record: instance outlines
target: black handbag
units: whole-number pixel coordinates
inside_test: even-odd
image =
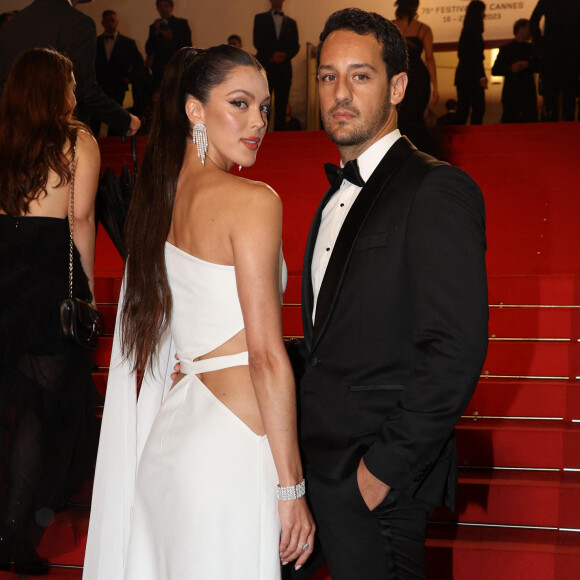
[[[74,186],[76,166],[76,144],[73,150],[73,155],[70,202],[69,228],[70,232],[69,251],[69,297],[60,302],[60,322],[62,335],[64,340],[75,343],[89,350],[95,350],[98,345],[98,338],[104,334],[104,318],[101,312],[89,303],[79,298],[73,298],[73,263],[74,231]]]

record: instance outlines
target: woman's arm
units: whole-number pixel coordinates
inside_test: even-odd
[[[295,385],[291,366],[283,343],[279,285],[279,269],[282,217],[282,206],[279,198],[270,188],[262,184],[245,183],[245,192],[239,198],[244,198],[231,229],[231,238],[238,289],[244,320],[249,356],[249,369],[265,431],[271,448],[281,487],[296,485],[304,479],[298,446]],[[280,550],[283,562],[298,559],[296,566],[301,565],[311,553],[311,548],[304,551],[297,544],[313,546],[314,524],[304,497],[296,500],[279,501],[279,511],[282,528]]]
[[[95,225],[94,210],[100,167],[100,153],[96,140],[86,132],[79,130],[77,135],[76,154],[77,163],[76,167],[74,195],[74,242],[79,252],[82,266],[87,277],[94,302],[94,265],[95,243]]]
[[[424,24],[426,31],[422,40],[425,53],[425,63],[429,73],[432,87],[430,103],[433,105],[437,103],[439,98],[437,76],[436,64],[433,51],[433,34],[431,28]]]

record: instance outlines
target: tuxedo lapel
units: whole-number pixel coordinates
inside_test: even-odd
[[[406,138],[402,137],[390,148],[358,195],[349,212],[342,226],[333,249],[318,296],[315,322],[312,335],[312,349],[314,349],[321,336],[333,309],[354,244],[363,225],[376,200],[383,192],[393,176],[415,149]],[[308,243],[314,247],[320,223],[320,217],[317,213],[318,221],[315,235],[311,230]],[[311,287],[311,276],[308,270],[308,278]],[[311,262],[313,249],[310,249],[310,264]],[[313,312],[310,305],[310,314]],[[314,240],[310,239],[313,235]]]
[[[312,318],[313,304],[313,294],[311,272],[313,254],[320,225],[322,212],[324,208],[332,196],[337,190],[331,186],[325,194],[320,203],[317,209],[310,228],[307,240],[302,275],[302,315],[304,336],[308,348],[310,348],[312,342],[313,326]]]
[[[113,49],[112,49],[110,61],[116,60],[124,56],[124,52],[126,48],[125,43],[125,38],[120,34],[118,34],[113,45]]]
[[[286,34],[290,23],[290,19],[286,16],[284,16],[282,22],[279,39],[282,39]]]
[[[117,59],[117,58],[121,51],[120,49],[121,49],[122,42],[120,38],[120,35],[117,35],[113,44],[110,57],[109,59],[109,63],[114,63]]]
[[[273,15],[272,16],[271,12],[267,12],[266,15],[265,21],[267,24],[268,29],[268,33],[271,39],[271,42],[275,43],[277,42],[276,31]]]
[[[106,55],[104,45],[104,37],[101,35],[97,37],[97,43],[96,48],[99,58],[106,60]]]

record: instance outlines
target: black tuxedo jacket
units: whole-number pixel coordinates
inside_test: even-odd
[[[138,49],[134,40],[119,33],[118,32],[109,61],[106,57],[104,35],[97,36],[96,58],[95,65],[97,81],[106,94],[118,102],[122,102],[124,94],[128,87],[128,83],[132,81],[135,75],[140,74],[144,66],[143,58]]]
[[[73,63],[77,85],[78,117],[86,122],[90,116],[108,124],[120,132],[125,133],[130,127],[130,115],[119,104],[105,95],[96,82],[95,69],[96,39],[96,29],[93,19],[72,7],[67,0],[35,0],[32,4],[21,10],[0,29],[0,94],[13,62],[21,52],[34,47],[51,47],[67,55]]]
[[[475,389],[486,354],[488,310],[485,259],[485,209],[480,189],[465,173],[416,150],[404,136],[392,146],[360,192],[341,228],[318,296],[316,323],[312,323],[313,294],[310,271],[322,210],[333,190],[329,190],[317,211],[308,238],[303,270],[302,299],[304,334],[303,354],[304,372],[300,382],[300,428],[302,445],[310,467],[326,478],[341,479],[355,470],[361,458],[374,475],[400,492],[432,503],[453,505],[456,480],[455,425]]]
[[[276,34],[274,22],[271,12],[269,11],[256,15],[254,20],[253,37],[253,43],[257,50],[257,58],[264,68],[268,71],[274,71],[276,68],[291,71],[291,60],[298,52],[300,48],[296,21],[288,16],[284,15],[279,38],[276,38]],[[271,63],[270,59],[275,51],[285,52],[287,56],[286,60],[279,64]]]

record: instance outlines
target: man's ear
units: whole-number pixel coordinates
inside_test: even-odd
[[[390,101],[392,105],[397,105],[401,103],[404,97],[408,82],[408,78],[407,73],[403,72],[392,77],[390,83]]]
[[[204,112],[203,107],[200,101],[193,97],[189,97],[185,104],[185,111],[188,118],[190,122],[194,125],[197,123],[204,123]]]

